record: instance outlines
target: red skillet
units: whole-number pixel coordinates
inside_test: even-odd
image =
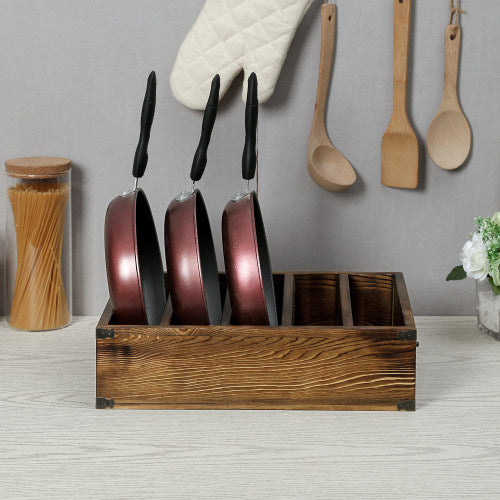
[[[207,162],[207,151],[216,117],[218,105],[220,82],[219,74],[212,81],[211,90],[204,115],[200,141],[194,157],[190,176],[193,183],[193,191],[182,193],[170,203],[165,216],[165,242],[167,266],[172,300],[174,322],[180,324],[201,325],[220,324],[222,311],[216,255],[207,211],[201,192],[194,188],[194,183],[202,178]]]
[[[116,321],[123,324],[159,324],[166,302],[166,296],[161,255],[153,217],[145,194],[142,189],[137,189],[137,180],[144,174],[148,159],[147,148],[156,104],[156,77],[153,71],[149,76],[141,116],[141,134],[134,158],[133,173],[135,179],[135,188],[113,199],[107,209],[105,223],[105,248],[107,275],[110,299]]]
[[[264,225],[256,192],[247,192],[238,194],[226,204],[222,219],[222,230],[225,265],[233,319],[236,324],[249,325],[265,325],[276,326],[278,322],[272,271]],[[257,77],[253,72],[249,77],[245,121],[246,135],[242,163],[243,179],[250,180],[254,178],[257,164],[256,137],[258,116]]]

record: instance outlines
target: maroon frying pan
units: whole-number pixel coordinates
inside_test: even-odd
[[[194,188],[194,183],[202,178],[207,162],[207,151],[216,117],[219,97],[220,79],[217,74],[212,81],[211,90],[204,115],[200,141],[194,157],[190,176],[193,183],[192,191],[182,193],[170,203],[165,216],[165,242],[167,266],[171,293],[174,321],[179,324],[202,325],[220,325],[222,311],[216,255],[207,211],[201,192]]]
[[[236,324],[247,325],[265,325],[276,326],[278,322],[272,270],[262,216],[256,192],[248,190],[244,193],[238,194],[226,204],[222,219],[222,231],[225,265],[233,319]],[[257,77],[253,72],[249,77],[245,119],[246,136],[242,162],[243,179],[248,181],[254,178],[257,164],[256,137],[258,116]]]
[[[134,160],[133,173],[135,179],[135,188],[131,191],[127,191],[112,200],[107,209],[105,223],[105,250],[108,285],[111,303],[116,321],[122,324],[159,324],[166,302],[162,260],[154,221],[148,201],[142,189],[137,188],[137,181],[144,174],[148,159],[147,148],[156,104],[156,77],[153,71],[149,76],[141,116],[141,133]]]

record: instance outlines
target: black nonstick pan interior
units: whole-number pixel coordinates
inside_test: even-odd
[[[163,267],[160,249],[153,217],[149,204],[145,195],[142,190],[138,190],[136,201],[136,216],[137,258],[141,282],[144,303],[149,324],[159,324],[162,316],[166,300],[165,285],[163,273]]]
[[[257,196],[252,196],[255,226],[258,250],[259,261],[267,311],[270,325],[278,325],[278,321],[275,296],[274,283],[269,252],[267,242],[261,211]]]
[[[199,190],[196,194],[196,219],[199,250],[199,254],[206,305],[210,324],[219,324],[221,319],[222,313],[218,271],[216,256],[210,224],[205,203]]]

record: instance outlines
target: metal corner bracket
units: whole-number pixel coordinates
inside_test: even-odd
[[[415,400],[404,400],[402,401],[398,401],[397,404],[397,410],[400,411],[415,411],[416,409],[416,404]]]
[[[96,397],[96,409],[100,409],[113,408],[114,406],[114,400],[100,397]]]
[[[109,338],[113,339],[115,335],[115,333],[114,329],[100,328],[96,328],[96,339],[100,340],[101,339],[107,339]]]
[[[413,329],[409,329],[411,330],[403,330],[398,332],[397,336],[399,341],[416,341],[417,339],[417,331]]]

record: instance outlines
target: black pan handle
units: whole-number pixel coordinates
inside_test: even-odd
[[[255,73],[252,73],[248,79],[248,86],[245,117],[245,128],[246,132],[244,149],[242,157],[242,175],[244,180],[250,180],[254,178],[256,170],[257,159],[256,140],[257,133],[258,111],[257,84],[257,77]]]
[[[148,77],[147,87],[142,109],[141,118],[141,128],[139,142],[136,149],[133,167],[133,176],[140,179],[144,174],[148,160],[148,154],[147,150],[150,137],[150,133],[155,111],[156,101],[156,75],[153,70]]]
[[[216,75],[212,80],[211,89],[205,110],[203,119],[201,137],[196,151],[193,160],[190,177],[191,177],[192,181],[199,181],[203,175],[207,162],[207,151],[210,141],[212,132],[217,114],[219,98],[220,82],[220,76]]]

